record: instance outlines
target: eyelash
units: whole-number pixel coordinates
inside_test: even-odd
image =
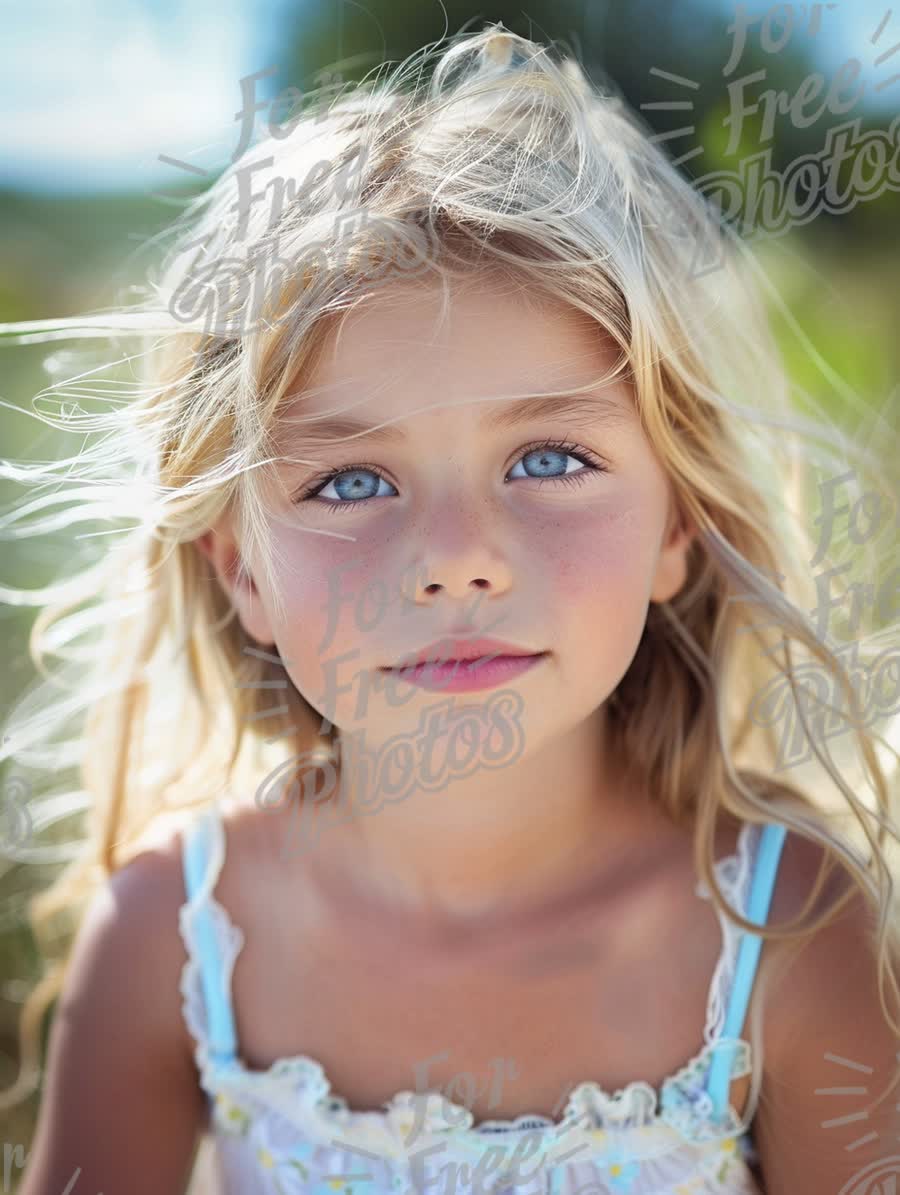
[[[540,449],[548,448],[569,454],[580,460],[587,468],[575,472],[547,478],[527,478],[541,485],[547,482],[561,482],[565,484],[580,485],[587,479],[587,473],[608,473],[608,467],[593,454],[577,445],[560,441],[542,441],[530,446],[526,446],[511,468],[526,456]],[[369,471],[392,485],[379,467],[367,462],[344,467],[312,480],[294,499],[295,504],[305,501],[316,501],[330,509],[347,510],[376,500],[376,496],[346,500],[320,499],[316,495],[333,480],[345,473],[356,471]]]

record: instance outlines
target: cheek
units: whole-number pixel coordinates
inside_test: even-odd
[[[412,594],[412,570],[405,577],[388,575],[384,550],[363,549],[360,543],[307,533],[285,534],[274,547],[284,561],[277,574],[283,597],[284,618],[274,626],[273,633],[293,683],[314,705],[336,675],[342,684],[352,681],[357,669],[372,663],[361,651],[365,637],[389,619],[396,619],[398,610],[404,605],[401,594]]]
[[[599,609],[635,604],[636,599],[649,596],[658,549],[659,531],[647,507],[625,495],[577,514],[569,512],[549,525],[541,538],[544,545],[542,556],[550,583],[555,586],[560,601],[579,604],[584,601]]]
[[[575,690],[583,686],[582,700],[593,706],[606,698],[625,673],[637,650],[646,621],[659,540],[659,528],[645,505],[623,500],[592,511],[586,518],[576,517],[559,520],[557,532],[545,556],[547,583],[546,608],[556,626],[561,664]]]

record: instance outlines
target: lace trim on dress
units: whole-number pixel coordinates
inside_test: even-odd
[[[265,1070],[251,1070],[238,1057],[216,1058],[209,1051],[207,1017],[196,936],[196,916],[201,906],[208,909],[222,963],[224,995],[231,1005],[231,975],[245,936],[212,894],[224,861],[225,836],[218,809],[212,812],[211,850],[206,877],[196,895],[179,910],[179,926],[188,956],[180,978],[184,1018],[197,1044],[195,1053],[203,1086],[215,1099],[216,1124],[232,1132],[250,1116],[230,1091],[279,1114],[296,1127],[301,1112],[305,1131],[382,1147],[387,1140],[402,1150],[404,1135],[417,1123],[421,1132],[453,1137],[456,1146],[468,1141],[475,1147],[497,1133],[542,1132],[545,1138],[578,1129],[591,1134],[668,1126],[689,1142],[729,1142],[748,1128],[729,1104],[723,1118],[713,1124],[713,1102],[704,1088],[714,1052],[727,1042],[734,1045],[731,1079],[750,1074],[750,1044],[741,1038],[708,1040],[700,1051],[656,1090],[644,1080],[634,1080],[610,1094],[594,1081],[580,1082],[569,1095],[562,1117],[556,1121],[539,1113],[521,1115],[511,1120],[486,1120],[476,1124],[471,1110],[448,1099],[440,1092],[397,1091],[379,1110],[353,1111],[342,1096],[335,1095],[322,1064],[306,1054],[280,1058]],[[745,909],[752,856],[751,831],[758,828],[745,823],[740,832],[737,853],[713,862],[721,889],[738,908]],[[707,1033],[724,1019],[722,1009],[734,972],[739,934],[720,912],[724,946],[713,975],[707,1011]]]
[[[724,1027],[728,1000],[733,984],[742,930],[730,920],[724,912],[716,908],[724,940],[724,944],[711,981],[704,1034],[706,1043],[711,1043],[720,1036]],[[717,861],[714,866],[717,880],[730,904],[744,914],[748,908],[753,866],[761,837],[762,827],[744,822],[738,835],[737,852]],[[695,888],[696,895],[711,902],[712,894],[708,886],[702,879]]]

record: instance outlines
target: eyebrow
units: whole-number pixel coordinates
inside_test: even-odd
[[[527,423],[548,420],[558,421],[577,429],[587,430],[594,423],[610,425],[628,422],[633,414],[629,405],[620,397],[607,393],[589,393],[533,396],[515,400],[482,400],[494,407],[482,417],[482,427],[489,432],[507,430]],[[365,438],[368,443],[403,443],[409,440],[408,432],[399,426],[397,421],[379,427],[353,416],[339,414],[331,416],[293,421],[303,445],[329,444],[333,441],[348,438]]]

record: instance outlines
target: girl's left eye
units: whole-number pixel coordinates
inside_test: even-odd
[[[295,497],[294,502],[315,501],[331,508],[351,509],[374,498],[392,496],[385,493],[378,493],[379,483],[393,487],[378,467],[370,464],[363,464],[336,471],[312,481]],[[526,473],[525,478],[537,479],[541,485],[546,481],[559,481],[568,485],[582,484],[590,473],[608,473],[608,467],[592,453],[578,446],[559,442],[547,442],[527,449],[514,465],[509,475],[529,460],[529,467],[546,471],[542,474],[534,475]],[[567,456],[581,461],[585,468],[570,471],[565,462]],[[337,499],[319,497],[329,485],[334,485]],[[372,493],[366,493],[372,487],[363,476],[368,473],[378,478]],[[552,470],[560,467],[562,471],[553,474]]]

